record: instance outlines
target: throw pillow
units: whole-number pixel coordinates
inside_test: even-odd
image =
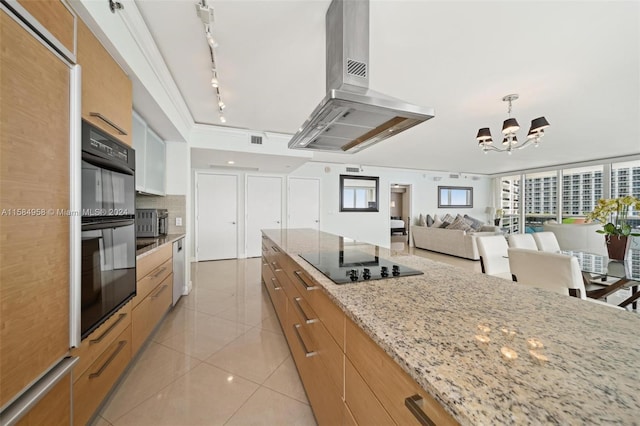
[[[438,228],[442,227],[443,222],[442,221],[438,216],[439,215],[434,215],[434,221],[431,227],[434,228]]]
[[[479,230],[484,224],[484,222],[465,214],[464,218],[474,230]]]
[[[472,228],[465,220],[462,216],[458,216],[447,228],[448,229],[461,230],[465,231],[473,229]]]
[[[455,219],[453,216],[447,213],[441,220],[444,222],[446,222],[453,223]]]
[[[441,228],[448,228],[448,226],[452,223],[445,221],[443,221],[440,227]]]
[[[429,227],[433,226],[434,222],[434,220],[429,213],[428,215],[427,213],[426,219],[426,223],[428,227]]]
[[[418,224],[420,226],[427,226],[427,224],[423,215],[421,214],[419,215]]]

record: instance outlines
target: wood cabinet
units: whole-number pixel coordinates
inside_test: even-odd
[[[74,425],[84,425],[91,418],[95,411],[126,368],[132,357],[132,329],[130,324],[120,333],[106,349],[74,383],[73,387],[74,399]]]
[[[405,401],[413,396],[418,402],[418,409],[437,425],[453,425],[458,423],[430,396],[388,355],[334,304],[318,283],[270,239],[263,234],[262,278],[273,303],[314,413],[319,425],[366,425],[421,424],[407,407]]]
[[[18,0],[18,3],[30,14],[54,37],[72,54],[75,54],[75,42],[76,14],[65,4],[59,0]]]
[[[67,426],[71,424],[71,376],[69,373],[57,383],[29,412],[16,423],[16,426],[39,426],[43,425],[58,426]]]
[[[131,82],[125,73],[84,23],[78,19],[77,32],[77,62],[82,66],[82,118],[88,121],[128,145],[132,145],[132,87]]]
[[[166,144],[147,124],[142,118],[134,112],[133,117],[133,136],[132,140],[133,146],[136,151],[136,190],[142,192],[157,195],[165,195],[166,191]]]
[[[132,301],[133,308],[132,313],[132,349],[134,355],[138,352],[169,308],[172,302],[173,272],[172,258],[173,254],[172,244],[165,244],[153,252],[139,259],[137,263],[137,294]]]
[[[4,405],[54,365],[69,352],[69,217],[46,214],[47,209],[69,209],[70,67],[3,10],[0,14],[0,59],[1,79],[0,114],[0,230],[0,370],[2,374],[0,389],[0,407]]]

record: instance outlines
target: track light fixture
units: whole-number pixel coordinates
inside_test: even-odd
[[[215,92],[218,108],[219,118],[221,123],[225,123],[226,119],[223,115],[223,110],[226,106],[222,99],[220,88],[219,76],[216,65],[215,50],[218,46],[218,44],[211,31],[214,20],[214,11],[212,7],[207,5],[206,0],[202,0],[195,5],[197,14],[204,26],[205,37],[209,48],[212,65],[212,74],[211,85]]]
[[[476,138],[480,147],[486,155],[489,150],[501,152],[507,152],[510,156],[512,151],[526,147],[529,143],[533,143],[533,147],[537,147],[541,139],[544,135],[544,129],[550,126],[545,117],[539,117],[531,121],[531,125],[527,135],[527,139],[520,145],[516,136],[516,132],[521,128],[516,119],[511,117],[512,107],[512,102],[519,98],[519,94],[510,94],[503,97],[502,100],[508,103],[508,117],[503,123],[502,132],[504,136],[502,142],[504,149],[498,148],[492,145],[493,141],[489,127],[479,128]]]

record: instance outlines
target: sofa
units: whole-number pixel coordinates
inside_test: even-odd
[[[487,225],[482,226],[480,230],[475,232],[471,232],[460,230],[412,225],[411,230],[415,247],[450,255],[475,260],[480,260],[475,238],[479,236],[501,234],[499,227]]]
[[[562,250],[571,250],[584,251],[596,254],[607,255],[607,250],[604,235],[595,232],[603,228],[602,223],[577,223],[571,224],[543,223],[543,231],[549,231],[554,233],[559,245]]]

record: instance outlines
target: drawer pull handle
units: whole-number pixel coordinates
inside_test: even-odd
[[[305,357],[311,357],[317,355],[317,352],[313,351],[313,352],[308,351],[306,345],[303,340],[300,334],[299,329],[301,326],[298,324],[294,324],[294,331],[305,353]]]
[[[98,371],[89,375],[89,379],[91,379],[99,377],[121,351],[127,343],[126,339],[125,341],[120,341],[117,348],[112,354],[100,368]]]
[[[271,279],[274,289],[274,290],[278,291],[282,289],[282,287],[278,286],[276,283],[276,279],[272,277]]]
[[[110,326],[97,338],[89,341],[90,345],[100,343],[117,325],[128,315],[125,313],[121,313],[116,321]]]
[[[409,410],[416,418],[421,425],[428,426],[435,426],[435,424],[426,414],[422,409],[419,404],[422,404],[423,399],[420,395],[416,394],[405,399],[405,405]]]
[[[307,316],[302,307],[300,304],[301,297],[295,297],[294,300],[294,306],[296,306],[299,313],[300,313],[304,320],[306,324],[311,324],[319,321],[317,318],[313,319],[311,319]]]
[[[156,278],[161,275],[165,270],[166,272],[167,267],[166,266],[159,269],[154,275],[153,273],[152,278]]]
[[[158,298],[161,293],[168,288],[168,285],[166,284],[164,284],[155,294],[151,296],[151,299],[155,299]]]
[[[307,291],[315,290],[319,288],[316,286],[309,285],[302,277],[302,272],[300,271],[294,271],[295,274],[298,279],[304,286]]]
[[[275,246],[272,246],[273,251],[278,252],[276,253],[280,253],[280,249]]]
[[[110,126],[117,130],[119,134],[123,135],[127,135],[127,132],[110,120],[101,114],[96,112],[90,112],[89,115],[93,117],[95,117],[103,121]]]
[[[275,262],[271,262],[272,266],[274,267],[274,271],[277,272],[281,272],[282,270],[282,269],[278,267],[277,263],[274,261]]]

